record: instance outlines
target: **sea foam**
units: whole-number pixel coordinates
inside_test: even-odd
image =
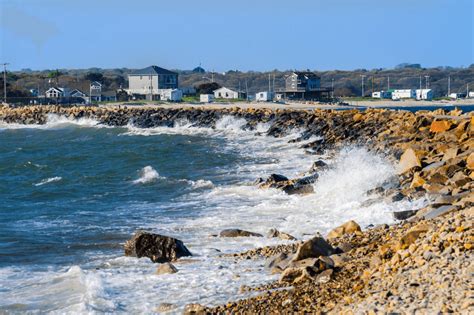
[[[135,184],[146,184],[154,182],[159,179],[162,178],[159,174],[153,167],[149,166],[146,166],[140,170],[140,177],[132,182]]]

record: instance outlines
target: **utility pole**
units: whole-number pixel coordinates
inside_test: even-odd
[[[466,90],[466,98],[470,97],[469,96],[469,83],[467,83]]]
[[[429,75],[425,75],[425,79],[426,81],[425,86],[426,84],[426,89],[428,89],[428,84],[430,75],[429,77]]]
[[[448,76],[448,97],[451,93],[450,92],[450,87],[451,83],[450,76]]]
[[[387,80],[387,91],[390,90],[390,78],[388,75]]]
[[[422,78],[420,74],[419,79],[419,94],[420,92],[419,97],[420,101],[422,97]]]
[[[334,98],[334,78],[332,78],[331,91],[331,98]]]
[[[7,99],[6,84],[6,66],[10,64],[8,63],[4,63],[2,64],[4,68],[3,82],[4,84],[4,101],[5,105],[7,103]]]
[[[365,95],[364,90],[364,78],[367,76],[365,75],[361,75],[362,84],[361,82],[362,90],[362,97],[364,97],[364,93]]]

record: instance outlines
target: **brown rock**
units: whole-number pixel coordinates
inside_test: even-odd
[[[316,236],[311,239],[306,241],[299,246],[295,255],[291,261],[295,261],[302,260],[308,258],[316,258],[322,256],[329,256],[334,253],[334,250],[330,244],[323,238],[319,236]]]
[[[471,170],[474,170],[474,152],[473,152],[467,157],[466,162],[466,167]]]
[[[220,232],[219,236],[222,237],[264,237],[261,234],[247,231],[238,229],[225,229]]]
[[[413,149],[409,148],[405,150],[405,151],[402,155],[399,162],[398,167],[398,174],[402,174],[410,170],[415,167],[421,167],[421,163],[417,155]]]
[[[414,188],[421,187],[427,182],[421,177],[419,172],[416,172],[413,177],[413,179],[410,185],[410,188]]]
[[[191,303],[193,304],[187,304],[185,307],[183,314],[205,314],[205,308],[203,305],[195,303]]]
[[[355,221],[351,220],[338,227],[337,227],[331,231],[329,233],[327,237],[329,239],[333,239],[339,237],[340,237],[346,234],[350,234],[361,231],[360,227]]]
[[[444,120],[436,120],[434,121],[433,121],[430,127],[430,131],[434,133],[438,133],[448,131],[452,124],[451,123],[451,122]]]
[[[271,238],[275,238],[277,237],[283,240],[296,240],[296,238],[289,234],[284,232],[282,232],[276,229],[272,228],[272,230],[271,228],[267,234],[267,237]]]

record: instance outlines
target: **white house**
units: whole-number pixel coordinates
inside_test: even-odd
[[[405,99],[416,98],[416,91],[411,89],[400,89],[398,90],[394,90],[392,93],[392,99],[394,100]]]
[[[181,101],[183,94],[181,90],[179,89],[161,89],[160,92],[160,100],[173,101]]]
[[[274,93],[269,91],[262,91],[264,92],[260,92],[256,93],[255,98],[257,102],[261,101],[265,102],[272,101],[274,96]]]
[[[214,91],[214,96],[215,98],[234,99],[238,99],[239,97],[239,93],[228,88],[224,87],[223,87]]]
[[[213,102],[214,98],[214,95],[212,94],[201,94],[200,97],[200,102],[203,103],[209,103]]]
[[[417,89],[416,92],[416,99],[419,100],[430,100],[430,102],[433,98],[433,91],[430,89]]]
[[[70,90],[66,88],[56,87],[50,87],[45,93],[46,98],[58,98],[69,97],[70,95]]]
[[[72,97],[85,98],[88,96],[85,93],[78,89],[75,89],[71,91],[70,96]]]
[[[474,92],[469,92],[468,97],[469,98],[474,98]]]

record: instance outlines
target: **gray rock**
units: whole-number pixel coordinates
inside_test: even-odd
[[[289,234],[284,232],[282,232],[276,229],[272,228],[272,230],[271,228],[267,234],[267,237],[271,238],[275,238],[277,237],[283,240],[296,240],[296,238]]]
[[[132,238],[125,243],[124,248],[126,256],[139,257],[137,258],[148,257],[154,262],[162,263],[167,262],[174,261],[183,256],[192,256],[191,252],[185,247],[182,241],[171,237],[146,232],[142,231],[138,231]]]
[[[405,220],[415,215],[416,215],[419,210],[407,210],[403,211],[393,212],[393,215],[395,219],[400,220]]]
[[[453,211],[456,211],[458,207],[450,205],[444,205],[446,206],[441,206],[441,207],[429,210],[424,216],[425,219],[432,219],[436,217],[444,215]]]
[[[314,188],[313,185],[310,184],[306,185],[302,185],[292,184],[283,187],[283,191],[289,195],[300,194],[307,194],[312,193],[314,192]]]
[[[222,237],[264,237],[261,234],[243,230],[237,229],[225,229],[220,232],[219,236]]]

